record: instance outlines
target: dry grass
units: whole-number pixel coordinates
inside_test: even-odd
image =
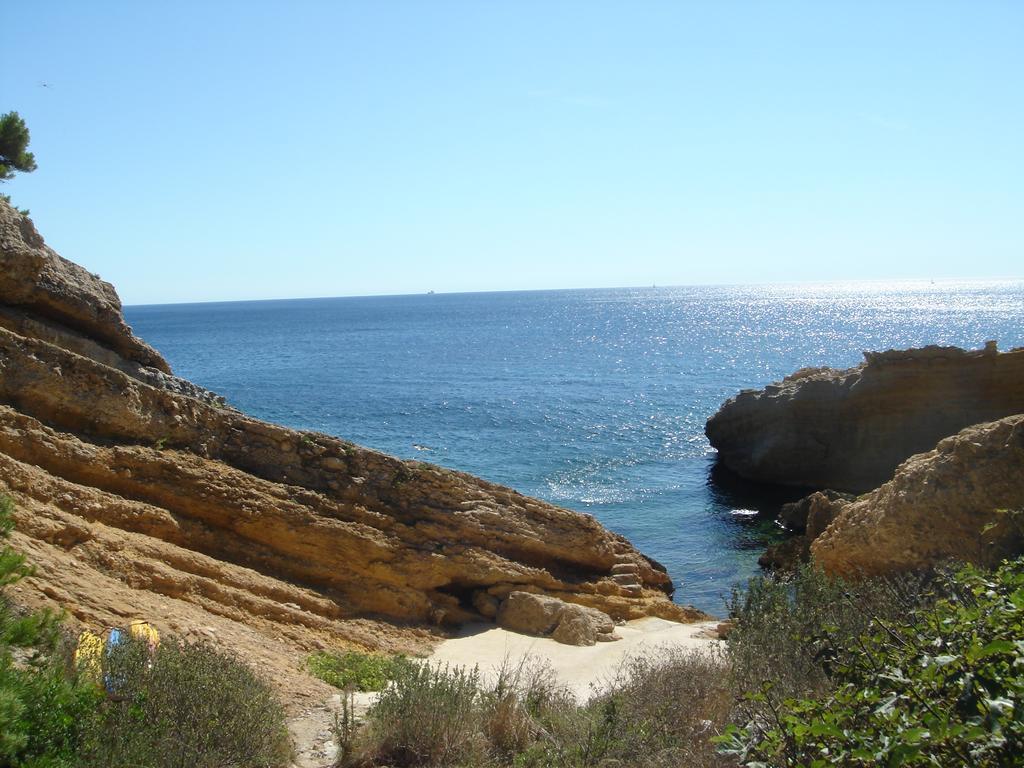
[[[717,754],[709,739],[724,729],[731,703],[723,659],[715,654],[664,650],[647,657],[633,659],[587,703],[579,704],[567,689],[556,683],[551,669],[530,659],[506,663],[493,680],[484,681],[476,670],[420,667],[396,678],[369,713],[363,727],[347,734],[348,743],[342,744],[343,766],[516,766],[520,768],[575,768],[663,766],[716,767],[731,764]]]

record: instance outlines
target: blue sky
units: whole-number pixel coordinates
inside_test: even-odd
[[[51,2],[3,3],[5,40],[0,57],[0,111],[18,110],[29,125],[39,170],[2,185],[59,252],[114,282],[126,303],[482,290],[823,280],[1024,276],[1024,2],[969,2],[614,2]]]

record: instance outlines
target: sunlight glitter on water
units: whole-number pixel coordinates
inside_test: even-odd
[[[704,422],[724,400],[744,388],[761,387],[807,365],[847,368],[861,362],[863,351],[940,344],[977,348],[989,339],[998,339],[1002,350],[1024,345],[1024,282],[902,282],[564,291],[353,298],[125,308],[129,323],[168,358],[177,373],[226,396],[230,403],[259,418],[330,433],[402,457],[437,462],[591,514],[666,566],[679,587],[677,599],[720,614],[727,589],[757,571],[757,557],[778,532],[770,516],[784,498],[759,491],[721,486],[710,477],[714,455],[703,433]]]

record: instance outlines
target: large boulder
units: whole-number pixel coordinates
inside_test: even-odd
[[[507,630],[528,634],[551,637],[561,643],[573,645],[593,645],[599,641],[614,639],[614,623],[606,613],[587,606],[573,604],[551,596],[517,591],[509,594],[500,607],[497,614],[497,624]]]
[[[932,449],[938,441],[970,425],[1024,412],[1024,348],[1000,354],[992,341],[983,350],[967,351],[954,347],[935,347],[865,354],[864,364],[847,370],[823,368],[804,369],[761,390],[745,390],[725,403],[706,424],[706,433],[723,464],[744,478],[765,483],[860,492],[871,490],[890,478],[898,465],[912,455]]]
[[[912,457],[898,467],[892,479],[873,491],[844,506],[810,546],[812,558],[829,572],[846,576],[876,575],[927,567],[949,558],[984,563],[1021,551],[1024,528],[1024,413],[992,422],[971,426],[940,442],[933,450]]]

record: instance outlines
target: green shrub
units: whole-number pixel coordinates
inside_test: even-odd
[[[101,698],[92,686],[81,685],[66,672],[67,652],[59,643],[58,616],[48,611],[26,612],[16,609],[3,590],[32,572],[24,557],[13,550],[6,543],[13,528],[13,505],[9,498],[0,495],[0,649],[0,764],[15,766],[48,766],[55,768],[74,765],[82,730]]]
[[[724,749],[748,765],[809,766],[925,766],[970,765],[979,768],[1019,765],[1024,749],[1024,558],[1003,565],[993,576],[971,567],[944,581],[947,596],[909,613],[902,621],[875,616],[870,633],[857,641],[855,649],[835,648],[834,691],[825,697],[788,700],[770,708],[770,715],[733,728],[722,740]]]
[[[82,751],[82,764],[88,766],[130,765],[151,768],[219,768],[223,766],[273,767],[287,764],[292,753],[282,708],[269,685],[247,666],[229,654],[207,644],[170,640],[163,641],[151,659],[144,642],[130,641],[117,648],[107,661],[106,676],[114,682],[115,700],[109,701],[99,712]]]
[[[350,728],[340,729],[342,765],[431,766],[515,766],[519,768],[571,768],[677,766],[709,768],[736,764],[718,753],[709,738],[724,731],[731,702],[722,658],[712,654],[666,650],[628,661],[620,673],[587,703],[581,705],[557,682],[549,666],[535,662],[506,663],[492,682],[485,683],[475,670],[436,668],[424,665],[401,672],[368,713],[366,726],[354,734]]]
[[[389,656],[351,651],[342,653],[316,652],[307,658],[306,665],[310,673],[329,684],[341,689],[352,688],[361,691],[377,691],[383,689],[389,681],[393,680],[402,668],[409,666],[411,662],[404,656]]]
[[[896,577],[849,582],[830,577],[808,564],[792,574],[774,574],[751,579],[745,590],[734,590],[729,606],[735,625],[728,638],[727,653],[735,692],[763,692],[766,701],[747,701],[747,710],[742,716],[750,717],[766,703],[777,703],[787,698],[824,695],[832,689],[831,673],[838,653],[855,648],[860,637],[870,629],[873,618],[894,619],[935,600],[935,577],[931,574],[907,574]]]
[[[56,648],[47,655],[40,654],[31,659],[16,661],[8,647],[0,651],[0,765],[59,768],[75,766],[83,735],[103,697],[95,686],[80,683],[66,672],[65,657]]]
[[[424,766],[479,765],[486,759],[487,747],[482,732],[485,719],[480,677],[476,669],[437,667],[425,664],[408,664],[399,668],[392,684],[385,688],[368,713],[367,727],[363,732],[356,762],[392,766]]]

